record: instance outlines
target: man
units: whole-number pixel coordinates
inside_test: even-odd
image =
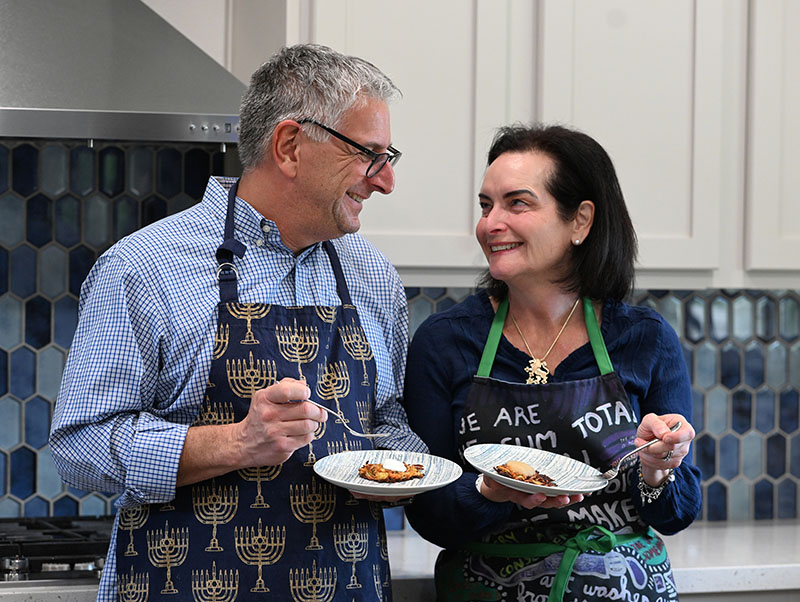
[[[427,451],[408,427],[398,399],[402,385],[407,341],[407,304],[400,279],[388,260],[356,233],[362,204],[374,192],[389,194],[394,186],[394,165],[401,154],[392,147],[388,104],[400,95],[390,79],[368,62],[320,46],[300,45],[282,50],[254,74],[242,102],[239,151],[244,173],[239,181],[211,178],[200,204],[143,229],[117,243],[97,261],[82,288],[78,322],[54,415],[50,449],[64,481],[81,489],[119,492],[119,511],[97,600],[136,599],[146,589],[151,600],[168,594],[170,600],[212,599],[261,598],[260,591],[275,600],[350,599],[357,588],[369,599],[390,597],[381,511],[316,477],[313,460],[329,453],[370,445],[347,434],[340,422],[306,400],[311,397],[341,411],[350,425],[361,431],[372,422],[380,447]]]

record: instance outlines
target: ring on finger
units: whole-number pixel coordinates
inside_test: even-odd
[[[664,463],[665,462],[669,462],[673,456],[674,452],[673,450],[669,450],[663,458]]]

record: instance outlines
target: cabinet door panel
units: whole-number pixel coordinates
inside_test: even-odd
[[[660,1],[617,0],[600,2],[584,0],[543,0],[540,33],[541,63],[539,117],[547,122],[566,122],[586,131],[602,144],[613,158],[640,243],[640,267],[648,269],[713,269],[718,267],[720,202],[725,155],[719,148],[724,129],[739,127],[730,114],[721,110],[726,73],[738,66],[725,52],[724,3],[718,0],[698,2],[666,0]]]
[[[796,270],[800,269],[800,163],[800,60],[800,39],[796,33],[800,25],[800,3],[793,0],[751,1],[751,65],[747,192],[746,197],[746,244],[745,267],[751,270]]]

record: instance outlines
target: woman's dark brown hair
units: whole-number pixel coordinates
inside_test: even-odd
[[[595,207],[594,220],[590,233],[580,245],[572,246],[566,275],[559,281],[566,289],[599,301],[610,298],[622,301],[632,290],[634,278],[634,263],[637,252],[637,240],[612,161],[604,149],[591,137],[581,132],[561,126],[536,124],[530,126],[517,124],[500,128],[496,134],[489,151],[487,165],[491,165],[496,158],[505,153],[541,152],[553,160],[554,168],[545,184],[547,191],[556,199],[559,215],[566,221],[572,219],[582,201],[591,200]],[[493,278],[487,269],[478,284],[496,299],[504,299],[508,293],[507,284]]]

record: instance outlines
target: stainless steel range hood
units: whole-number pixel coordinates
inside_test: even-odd
[[[0,136],[19,137],[211,142],[237,142],[238,108],[246,86],[139,0],[0,0]]]

